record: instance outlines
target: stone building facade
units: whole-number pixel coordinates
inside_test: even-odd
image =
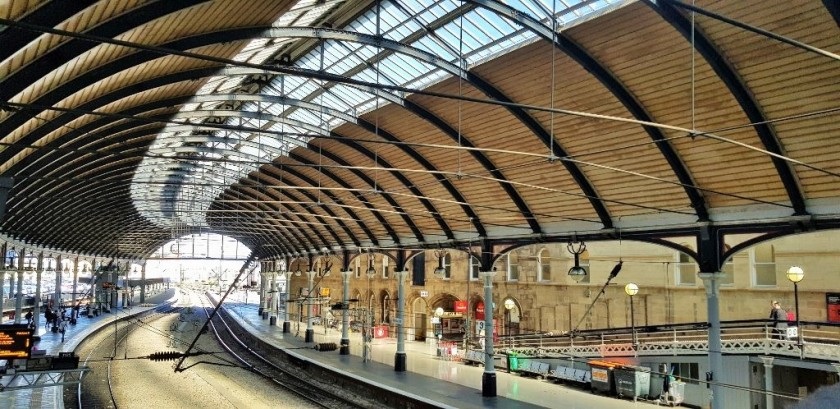
[[[667,247],[624,240],[586,243],[586,251],[580,255],[580,265],[590,273],[579,283],[566,274],[575,263],[566,243],[546,243],[516,248],[496,261],[493,293],[495,304],[492,309],[499,333],[562,332],[574,329],[611,328],[630,326],[630,301],[623,289],[631,281],[641,289],[634,299],[635,326],[706,321],[705,291],[695,263],[687,256]],[[720,304],[722,320],[767,319],[771,300],[779,300],[787,311],[794,311],[793,284],[785,277],[786,270],[793,265],[801,266],[806,274],[799,286],[800,314],[803,321],[827,321],[827,294],[840,291],[840,232],[828,231],[784,237],[760,243],[735,254],[725,265]],[[442,332],[448,337],[457,337],[459,331],[478,331],[476,316],[481,320],[484,312],[483,289],[476,262],[470,263],[465,252],[454,250],[428,250],[423,253],[424,278],[411,273],[406,283],[406,325],[409,336],[419,340]],[[350,299],[359,300],[350,304],[355,311],[367,311],[375,323],[393,326],[397,289],[393,261],[378,253],[362,253],[351,260]],[[326,306],[341,300],[342,283],[336,261],[329,275],[315,278],[315,294],[330,294],[322,299],[323,307],[316,309],[318,315],[326,315]],[[305,274],[291,276],[290,298],[294,299],[307,293],[308,282]],[[623,262],[621,272],[605,287],[609,273],[619,261]],[[727,246],[735,246],[754,237],[745,235],[732,238]],[[434,275],[441,256],[445,274]],[[691,239],[672,241],[694,249]],[[593,305],[590,314],[583,316],[603,288],[604,293]],[[375,273],[368,278],[371,256]],[[439,307],[443,312],[436,320],[432,319]],[[294,260],[289,271],[299,268]]]

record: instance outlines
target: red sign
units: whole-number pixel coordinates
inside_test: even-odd
[[[478,302],[476,305],[475,318],[478,320],[483,320],[485,317],[485,307],[483,302]]]
[[[454,311],[457,313],[463,313],[467,312],[467,301],[455,301],[454,306]]]
[[[840,322],[840,293],[827,293],[826,296],[827,310],[827,314],[828,322]]]
[[[386,325],[382,325],[378,326],[374,326],[374,338],[387,338],[388,336],[388,326]]]

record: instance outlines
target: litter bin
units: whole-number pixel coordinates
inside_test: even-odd
[[[616,395],[616,387],[614,375],[614,371],[617,366],[615,363],[604,361],[589,361],[588,363],[591,369],[591,385],[593,393],[600,392],[609,395]]]
[[[670,385],[668,396],[665,398],[663,403],[667,404],[671,406],[681,405],[683,403],[685,395],[685,382],[679,381],[672,381]]]
[[[512,351],[507,353],[508,361],[508,366],[509,372],[512,372],[518,370],[518,357],[515,351]]]
[[[650,393],[651,369],[647,367],[624,365],[626,366],[617,367],[614,371],[615,382],[618,395],[622,397],[631,397],[635,401],[640,397],[647,398]]]

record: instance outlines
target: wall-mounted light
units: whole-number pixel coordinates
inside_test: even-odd
[[[368,252],[368,267],[366,273],[368,277],[368,278],[372,278],[375,276],[376,272],[374,265],[374,256],[371,249],[369,247]]]
[[[438,265],[435,269],[433,273],[437,278],[444,278],[446,273],[446,268],[445,270],[444,263],[445,259],[448,254],[448,251],[441,248],[434,251],[434,253],[438,260]]]
[[[568,274],[575,282],[580,282],[586,277],[587,273],[586,269],[580,266],[580,255],[586,251],[586,244],[582,241],[580,242],[569,242],[567,245],[567,249],[570,253],[574,255],[574,266],[569,269]]]

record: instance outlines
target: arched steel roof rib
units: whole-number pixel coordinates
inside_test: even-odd
[[[47,146],[53,147],[61,145],[64,139],[68,139],[73,134],[83,134],[89,130],[102,126],[110,120],[107,118],[101,118],[92,123],[75,129],[52,142]],[[263,98],[259,98],[260,96],[233,94],[233,100],[259,100],[269,102],[277,102],[289,104],[294,104],[296,100],[280,97],[262,96]],[[185,99],[176,97],[168,100],[158,101],[142,106],[134,107],[124,112],[126,114],[138,114],[148,109],[149,110],[165,106],[170,103],[177,103],[178,100]],[[215,100],[225,101],[226,99],[222,96],[217,96],[211,95],[202,96],[204,101]],[[396,172],[408,189],[417,190],[410,181],[409,181],[400,174]],[[42,158],[37,155],[30,155],[23,159],[25,163],[31,161],[36,163]],[[23,165],[20,162],[13,165],[11,172],[15,174],[20,171],[18,167]],[[453,188],[449,190],[456,194],[453,196],[457,199],[464,200],[457,191]],[[344,115],[349,122],[355,122],[355,118],[350,116]],[[407,223],[415,229],[413,222],[407,221]],[[125,124],[121,126],[125,128],[132,126],[129,124]],[[422,197],[422,193],[418,191],[415,194]],[[364,154],[370,156],[369,152],[365,149]],[[40,128],[33,133],[39,133],[42,131]],[[117,130],[114,128],[108,128],[111,132]],[[430,210],[435,214],[438,212]],[[342,135],[338,137],[344,138]],[[354,145],[358,149],[358,145]],[[353,118],[353,121],[348,120]],[[393,137],[394,141],[397,138]],[[414,232],[419,234],[419,231]],[[423,235],[418,234],[418,237]]]
[[[294,229],[278,228],[276,234],[281,234],[289,247],[301,251],[307,246],[302,243],[309,242],[311,246],[315,246],[314,241],[300,229]],[[257,209],[253,204],[245,204],[238,207],[228,203],[213,202],[210,209],[217,210],[229,210],[234,211],[241,207]],[[293,216],[303,221],[306,221],[297,212],[293,212]],[[240,216],[240,218],[253,218],[250,214],[247,213]],[[226,222],[224,224],[239,225],[236,221]],[[277,210],[266,210],[266,212],[277,213]],[[229,196],[229,193],[224,193],[221,197]],[[306,240],[300,238],[301,233]],[[288,235],[295,237],[292,240]],[[207,224],[211,223],[209,219]],[[286,234],[283,233],[285,230]]]
[[[294,243],[303,248],[308,246],[303,243],[308,243],[309,248],[320,248],[326,241],[320,233],[315,231],[321,240],[321,244],[311,237],[302,229],[287,229],[295,239]],[[282,206],[288,209],[291,214],[285,218],[290,219],[290,216],[307,225],[313,222],[305,218],[303,214],[310,213],[304,209],[297,210],[295,206],[302,206],[299,203],[305,202],[292,193],[285,192],[296,204],[283,203]],[[220,200],[237,200],[239,196],[238,186],[234,185],[224,191],[219,197]],[[235,204],[223,202],[219,205],[223,208],[236,210],[238,206],[258,210],[270,211],[276,213],[278,210],[266,210],[257,208],[255,205],[246,203]]]
[[[467,81],[489,96],[504,102],[512,102],[503,93],[486,81],[468,71],[463,71],[459,68],[431,54],[397,42],[364,34],[328,29],[294,28],[269,28],[261,34],[266,37],[275,36],[328,39],[359,42],[365,44],[379,46],[397,52],[408,55],[421,61],[445,70],[456,76],[461,76]],[[577,164],[564,161],[564,165],[588,197],[607,228],[612,224],[607,212],[606,207],[598,200],[594,188],[580,170]],[[550,142],[550,135],[529,115],[522,109],[509,106],[505,106],[509,111],[542,139],[547,146],[553,146]],[[536,219],[526,217],[532,213],[527,207],[519,209],[525,216],[532,228],[537,227]],[[519,206],[525,205],[524,200],[517,194],[511,197],[513,202]],[[501,182],[502,188],[509,194],[516,192],[509,184]],[[230,36],[224,41],[231,41],[237,39],[235,35],[238,30],[229,30]],[[489,157],[486,162],[480,159],[479,163],[492,172],[497,168],[493,166],[487,167]],[[555,142],[555,156],[566,156]],[[481,220],[476,215],[467,215],[475,221]]]
[[[143,81],[131,84],[86,102],[74,108],[78,111],[92,111],[108,104],[139,93],[183,81],[191,81],[217,75],[222,76],[227,76],[267,74],[268,71],[250,68],[233,68],[209,67],[187,70],[163,75]],[[136,60],[138,53],[119,59],[92,70],[60,85],[34,100],[29,104],[46,107],[52,106],[79,91],[100,81],[105,77],[115,74],[131,67],[151,60]],[[33,118],[38,113],[29,113],[22,110],[14,113],[0,123],[0,135],[9,134]],[[0,164],[7,161],[27,146],[37,142],[40,138],[39,134],[27,134],[15,144],[0,152]],[[45,128],[44,134],[51,132],[70,122],[83,114],[66,112],[56,118],[40,125],[38,129]]]
[[[227,208],[234,209],[244,208],[272,214],[280,213],[288,222],[293,222],[292,218],[307,226],[306,228],[290,229],[288,223],[284,224],[278,224],[272,228],[277,231],[272,233],[282,235],[284,240],[289,243],[296,244],[295,248],[305,249],[308,246],[301,239],[299,234],[309,242],[309,246],[315,247],[319,246],[309,235],[305,233],[305,230],[312,230],[318,237],[321,241],[320,247],[329,242],[316,228],[311,226],[312,222],[305,217],[302,212],[296,211],[291,204],[280,204],[273,208],[270,203],[257,202],[255,203],[223,203]],[[242,216],[246,216],[249,220],[253,219],[253,223],[260,224],[263,220],[256,217],[256,213],[246,213]],[[235,191],[232,190],[226,194],[229,196],[234,193],[243,193],[247,200],[254,197],[242,192],[240,184]],[[280,209],[281,207],[289,210],[290,214],[285,214]],[[265,196],[274,199],[275,194],[265,194]],[[322,219],[318,221],[329,229],[329,225],[324,223]],[[334,232],[330,230],[329,233],[338,241]],[[234,223],[241,225],[241,219],[237,219]],[[292,193],[288,196],[297,199]],[[253,183],[253,180],[247,180],[248,183]],[[289,232],[294,238],[290,237]]]
[[[401,172],[397,171],[387,171],[403,184],[415,197],[432,216],[449,239],[454,239],[454,233],[445,220],[441,217],[440,213],[434,205],[415,184],[405,175]],[[400,149],[423,166],[434,175],[436,180],[440,181],[445,178],[446,182],[442,183],[448,192],[452,195],[454,199],[464,203],[465,199],[461,195],[459,191],[443,176],[438,171],[436,167],[423,157],[415,149]],[[340,139],[339,142],[356,150],[372,161],[376,158],[385,167],[391,169],[396,169],[386,159],[379,157],[359,142],[348,139]],[[421,242],[425,240],[425,236],[420,232],[415,232],[417,240]],[[380,135],[384,135],[386,139],[390,134],[385,131],[380,131]],[[401,148],[406,145],[397,145]],[[333,132],[334,135],[339,136],[339,134]],[[468,214],[472,213],[471,209]],[[403,213],[410,216],[408,213]]]
[[[58,1],[46,2],[19,19],[19,21],[34,25],[41,26],[53,27],[66,20],[88,7],[96,3],[98,0],[79,0],[75,1]],[[0,33],[0,44],[4,44],[0,51],[0,61],[4,61],[16,52],[42,35],[41,33],[35,31],[18,29],[13,27],[8,27]]]
[[[284,225],[282,225],[283,221],[276,221],[277,224],[273,228],[274,231],[269,235],[262,233],[261,237],[275,237],[280,236],[283,240],[273,239],[276,245],[281,246],[288,251],[294,250],[296,249],[295,244],[299,243],[299,241],[289,238],[289,232],[294,236],[295,231],[291,231]],[[217,218],[212,211],[208,216],[207,222],[211,229],[219,227],[213,227],[213,223],[219,219]],[[211,207],[211,209],[220,210],[226,207],[236,207],[231,205],[216,202]],[[228,225],[241,225],[240,218],[230,223],[222,221],[221,226]],[[255,223],[262,223],[261,219],[254,218],[249,214],[245,214],[240,217],[247,217],[254,220]],[[278,210],[268,210],[267,213],[278,213]],[[287,215],[281,215],[288,220],[289,220]]]
[[[138,159],[124,159],[126,160],[116,162],[110,161],[106,163],[102,164],[97,161],[92,161],[87,164],[75,168],[67,172],[68,176],[73,177],[87,173],[98,171],[99,177],[111,168],[122,170],[126,167],[132,168],[137,165],[130,162]],[[26,188],[16,191],[19,193],[25,193],[30,196],[36,196],[42,192],[47,193],[61,182],[53,181],[49,181],[43,184],[31,184],[33,190],[29,192],[29,186],[23,185]],[[9,215],[7,216],[6,223],[15,219],[15,213],[27,211],[29,206],[24,202],[18,209],[18,204],[16,200],[10,200],[8,205]],[[128,182],[131,180],[126,180],[126,188],[128,188]],[[130,172],[129,169],[126,173]]]
[[[442,175],[434,165],[413,148],[404,144],[396,143],[395,146],[417,162],[427,170],[431,172],[434,177],[451,195],[458,203],[468,203],[465,198],[449,179]],[[396,177],[420,200],[423,205],[435,218],[442,230],[450,240],[454,239],[454,234],[452,230],[434,206],[408,177],[397,171],[391,173]],[[388,131],[377,127],[369,122],[360,119],[358,125],[369,132],[374,133],[388,142],[404,142]],[[348,139],[341,139],[340,142],[357,150],[372,160],[377,156],[359,142]],[[474,227],[486,235],[486,231],[478,216],[470,206],[462,204],[461,207],[468,217],[472,218]],[[385,167],[397,169],[389,164]],[[383,158],[379,158],[384,163],[388,163]],[[422,234],[417,239],[423,241]],[[406,105],[410,102],[405,100]]]
[[[101,246],[118,246],[124,243],[112,240],[113,236],[120,236],[120,234],[102,234],[102,232],[113,231],[120,231],[119,227],[127,227],[136,228],[136,226],[143,226],[145,221],[142,217],[135,213],[128,213],[124,207],[119,207],[112,209],[106,208],[96,208],[97,211],[106,212],[110,215],[116,215],[121,216],[119,220],[116,218],[111,218],[106,222],[93,226],[88,223],[72,226],[62,223],[65,227],[60,229],[56,227],[56,231],[40,232],[31,232],[24,236],[28,240],[44,240],[54,245],[63,244],[58,238],[67,237],[97,237],[92,241]],[[73,211],[65,213],[67,217],[74,217],[82,214],[88,211],[87,209],[73,209]],[[142,239],[132,239],[135,241],[146,241]],[[63,221],[58,220],[59,224]]]
[[[730,64],[726,58],[716,47],[712,40],[708,38],[700,27],[692,24],[686,17],[667,1],[653,2],[649,0],[645,0],[646,4],[655,11],[687,40],[691,43],[693,31],[694,48],[703,56],[705,60],[727,87],[746,115],[750,122],[756,124],[754,127],[765,149],[773,154],[784,155],[781,143],[773,127],[768,120],[762,109],[737,72]],[[794,210],[794,215],[808,215],[804,195],[792,166],[789,162],[776,157],[770,157],[787,193]]]
[[[304,127],[314,132],[322,131],[319,128],[313,127],[307,124],[288,119],[256,113],[248,111],[224,111],[219,110],[215,111],[208,111],[204,112],[200,111],[188,111],[169,117],[175,119],[182,117],[211,116],[231,115],[232,116],[243,116],[255,118],[273,120],[277,122],[289,123],[290,125]],[[428,210],[437,216],[438,213],[433,206]],[[409,182],[404,182],[409,187],[414,185]],[[447,229],[444,222],[443,228]],[[460,196],[461,195],[457,195],[456,199]],[[417,157],[423,159],[419,155]],[[439,221],[441,220],[438,215]]]
[[[316,235],[321,242],[320,246],[331,246],[330,240],[319,230],[321,229],[325,230],[335,242],[340,243],[342,239],[325,219],[319,214],[312,211],[308,211],[319,224],[309,224],[308,229]],[[259,193],[256,189],[261,188],[261,183],[255,186],[245,185],[241,183],[237,183],[236,192],[239,200],[254,201],[254,206],[260,210],[267,211],[263,206],[270,209],[267,203],[263,203],[266,197],[260,197]],[[352,240],[356,240],[350,229],[346,225],[340,224],[339,226],[343,229],[345,234]],[[251,179],[249,176],[249,181],[256,182]],[[336,217],[335,215],[327,213],[331,216]],[[235,206],[241,203],[234,203]],[[262,194],[268,198],[268,195]]]
[[[826,8],[832,16],[839,27],[840,27],[840,4],[835,0],[822,0]]]
[[[53,208],[46,208],[50,203],[34,203],[31,207],[15,213],[23,215],[41,215],[38,217],[24,217],[19,221],[10,218],[9,222],[6,223],[6,227],[15,230],[28,232],[33,231],[39,226],[45,225],[49,228],[58,228],[57,226],[46,223],[53,219],[59,224],[64,225],[78,225],[69,220],[60,220],[66,217],[61,211],[77,209],[78,207],[72,206],[73,202],[71,201],[69,206],[57,209]],[[119,202],[118,200],[107,200],[104,205],[100,202],[93,202],[91,206],[97,208],[105,206],[107,210],[116,209],[117,207],[133,210],[130,201]],[[67,194],[76,192],[80,195],[89,195],[98,193],[97,188],[91,189],[89,188],[84,190],[76,189],[57,192],[63,194]],[[127,196],[128,184],[118,187],[124,190]],[[109,218],[115,214],[108,213]],[[89,214],[95,214],[94,211]]]
[[[342,166],[346,166],[348,171],[352,173],[367,184],[372,187],[376,186],[376,182],[361,170],[352,168],[352,165],[339,156],[334,154],[329,151],[320,151],[323,156]],[[387,201],[400,216],[416,237],[424,237],[410,217],[404,210],[400,204],[387,192],[379,192],[383,199]],[[399,237],[388,222],[384,218],[381,213],[377,211],[373,211],[373,215],[381,225],[385,228],[389,235],[396,244],[400,243]],[[356,191],[352,191],[352,194],[366,206],[373,208],[371,203],[368,201],[363,193]]]
[[[0,81],[0,101],[7,101],[35,82],[74,58],[96,47],[98,43],[72,38],[51,49],[14,73]],[[148,3],[104,22],[86,31],[85,34],[108,38],[115,37],[125,32],[143,25],[168,14],[205,2],[207,0],[184,0],[175,2],[167,1]]]
[[[436,176],[453,196],[455,200],[462,202],[462,203],[466,201],[453,185],[444,177],[436,174]],[[407,146],[400,146],[401,149],[414,158],[426,166],[428,170],[436,171],[437,169],[427,161],[413,149]],[[147,109],[152,109],[164,106],[169,100],[168,100],[148,104],[142,107],[134,107],[130,109],[133,114],[138,114]],[[409,180],[400,174],[400,178],[407,188],[415,191],[414,194],[421,198],[424,197],[423,193],[418,190]],[[294,104],[296,100],[285,98],[265,98],[256,100],[264,100],[267,102],[277,102],[281,103]],[[366,129],[371,132],[375,132],[375,126],[366,121],[359,119],[356,120]],[[483,226],[481,226],[477,216],[471,210],[466,213],[476,221],[475,227],[480,231],[484,231]],[[394,141],[398,141],[400,140],[386,131],[380,130],[378,133],[387,140]],[[91,123],[82,127],[78,128],[78,131],[74,130],[66,135],[83,133],[82,130],[86,130],[94,127]],[[365,148],[355,143],[350,145],[356,149],[362,149],[362,153],[372,158],[372,154]],[[431,203],[422,198],[421,200],[428,202],[424,204],[433,215],[437,215],[439,214]],[[451,229],[437,216],[442,227],[447,233],[450,239],[452,239]],[[102,118],[94,122],[99,126],[104,126],[103,123],[108,122],[107,118]],[[51,145],[60,145],[62,141],[67,138],[63,137],[51,142]],[[40,128],[32,133],[34,134],[45,134],[52,129],[41,130]],[[107,98],[104,96],[99,98],[99,103],[104,103],[108,101],[113,102],[111,98]],[[309,105],[301,104],[302,107],[310,107],[314,108],[319,105],[309,103]],[[215,100],[208,95],[204,100]],[[126,124],[122,127],[130,127],[130,124]],[[311,131],[316,131],[318,130],[312,127]],[[180,116],[169,117],[175,119]],[[241,100],[250,100],[246,98],[243,98]],[[58,127],[58,125],[54,125],[52,128]],[[250,117],[253,117],[258,114],[254,114]],[[0,153],[0,158],[2,158],[2,153]],[[239,111],[229,111],[232,112],[241,112]],[[239,97],[235,99],[240,101]],[[412,103],[413,107],[417,105]],[[503,184],[503,186],[508,186],[507,184]],[[109,131],[113,129],[110,127]],[[293,123],[290,124],[297,126]],[[102,101],[104,98],[106,101]],[[249,96],[241,96],[245,97]]]
[[[465,0],[494,12],[500,16],[520,24],[567,55],[592,75],[613,94],[632,115],[636,119],[649,122],[654,122],[653,118],[631,91],[604,65],[573,40],[562,33],[556,33],[549,27],[529,15],[518,11],[496,0]],[[709,220],[708,204],[693,179],[690,173],[661,129],[647,126],[643,126],[670,166],[686,193],[691,205],[696,211],[698,218],[702,221]]]
[[[339,206],[349,217],[357,222],[371,241],[377,242],[376,236],[356,213],[355,211],[343,202],[344,201],[328,190],[320,192]],[[361,242],[346,225],[343,220],[339,218],[328,205],[326,206],[320,203],[318,197],[305,190],[300,190],[300,194],[308,198],[313,204],[318,203],[320,208],[330,216],[335,218],[336,221],[345,231],[354,244],[358,246]],[[285,174],[295,177],[312,186],[318,186],[317,182],[292,167],[282,169]],[[265,172],[271,172],[267,176],[293,186],[296,184],[289,181],[284,182],[284,175],[278,175],[274,173],[277,169],[273,167],[264,167]],[[282,189],[282,193],[292,195],[287,189]],[[315,217],[321,217],[317,214],[310,210],[309,212]],[[331,246],[325,243],[326,248]]]
[[[387,226],[386,230],[394,241],[398,242],[399,239],[397,235],[380,213],[360,192],[353,190],[354,187],[330,170],[322,168],[317,171],[326,176],[335,183],[344,188],[350,189],[354,197],[364,206],[369,209],[371,213],[383,226]],[[289,159],[299,162],[314,168],[317,164],[299,154],[290,151]],[[362,220],[357,220],[357,222],[367,235],[369,240],[376,245],[380,244],[376,234],[372,232]],[[353,241],[356,246],[361,246],[361,241],[351,235],[350,237],[355,239]],[[414,222],[409,218],[404,218],[409,224]],[[324,155],[329,158],[337,155]],[[323,150],[319,151],[323,155]],[[399,207],[394,207],[395,210]]]

